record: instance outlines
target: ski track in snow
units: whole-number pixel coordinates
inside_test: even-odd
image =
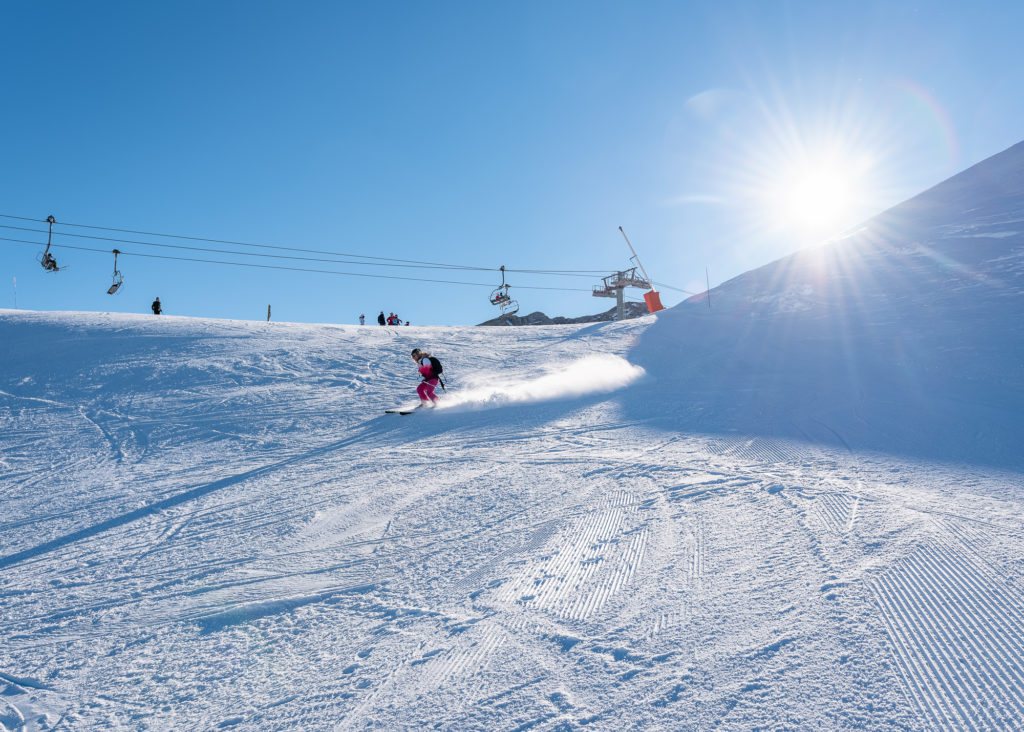
[[[625,408],[623,392],[610,391],[396,417],[378,413],[417,383],[400,354],[422,343],[443,357],[453,391],[468,373],[496,371],[513,358],[517,375],[602,353],[624,358],[651,319],[595,326],[493,329],[290,326],[80,315],[69,330],[91,345],[82,364],[37,375],[32,384],[5,370],[0,392],[0,724],[7,729],[305,729],[408,728],[484,729],[931,728],[1005,729],[1024,719],[1024,595],[1019,574],[1024,557],[1019,475],[927,463],[782,438],[677,432]],[[69,315],[3,314],[5,328],[69,328]],[[116,339],[136,339],[118,359],[104,355]]]

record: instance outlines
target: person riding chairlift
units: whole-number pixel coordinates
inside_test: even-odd
[[[59,268],[55,259],[49,252],[45,252],[43,256],[42,261],[42,266],[48,271],[57,271]]]

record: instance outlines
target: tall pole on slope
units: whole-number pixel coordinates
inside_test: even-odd
[[[624,231],[622,226],[618,226],[619,229],[626,241],[633,255],[645,278],[651,285],[653,290],[653,283],[651,281],[637,255],[630,241]]]
[[[659,295],[654,287],[654,284],[639,259],[630,241],[624,231],[622,226],[618,226],[622,234],[645,278],[651,288],[651,292],[644,294],[644,299],[651,314],[665,308],[661,304]]]

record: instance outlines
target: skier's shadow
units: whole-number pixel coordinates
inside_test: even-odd
[[[379,431],[382,436],[389,433],[393,436],[391,443],[406,444],[450,436],[457,437],[462,433],[477,435],[481,441],[515,440],[537,437],[539,426],[556,422],[570,415],[609,401],[617,401],[626,388],[613,393],[599,393],[539,401],[475,407],[462,406],[417,412],[407,416],[387,414],[373,420],[374,423],[393,420],[394,427]],[[578,431],[588,431],[589,426],[579,426]],[[626,420],[631,423],[639,420]]]

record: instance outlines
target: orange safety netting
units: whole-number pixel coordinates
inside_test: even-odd
[[[644,294],[644,298],[650,313],[654,313],[665,308],[661,303],[659,293],[653,290]]]

